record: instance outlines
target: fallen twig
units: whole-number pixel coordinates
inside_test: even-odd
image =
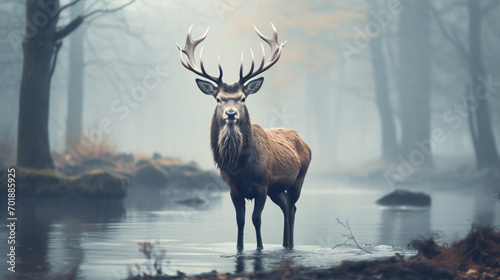
[[[337,217],[337,222],[344,227],[349,230],[349,234],[343,236],[347,237],[347,241],[346,239],[343,243],[335,245],[332,249],[334,249],[340,246],[344,246],[350,240],[352,240],[354,242],[358,249],[359,249],[364,252],[371,254],[372,254],[371,252],[361,247],[356,240],[353,234],[347,219],[346,218],[346,222],[344,223],[338,218]]]

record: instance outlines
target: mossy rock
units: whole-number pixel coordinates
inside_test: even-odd
[[[218,191],[224,191],[229,190],[227,186],[220,176],[214,172],[210,171],[198,171],[194,172],[188,172],[176,173],[171,177],[171,181],[169,185],[171,187],[189,190],[196,189],[202,190],[207,192]]]
[[[78,161],[76,165],[67,165],[60,169],[67,175],[72,176],[83,174],[83,173],[95,170],[114,170],[117,166],[113,159],[108,157],[92,157],[88,158],[83,158]]]
[[[54,189],[58,189],[64,179],[56,175],[53,171],[47,170],[33,170],[21,168],[15,168],[16,192],[16,196],[33,196],[49,194],[54,192]],[[5,172],[1,178],[5,178],[6,174]]]
[[[187,172],[198,172],[202,170],[195,164],[190,163],[184,164],[178,164],[180,163],[174,164],[163,164],[160,161],[160,165],[162,169],[170,173],[175,173],[177,174]]]
[[[148,186],[160,188],[173,188],[181,190],[187,190],[200,189],[212,191],[222,191],[227,190],[227,186],[218,175],[211,171],[204,171],[200,169],[196,163],[187,163],[162,158],[160,159],[147,159],[139,160],[136,164],[136,169],[134,180],[135,184],[139,186]]]
[[[136,163],[137,172],[136,170],[134,180],[136,184],[141,185],[154,186],[161,187],[166,184],[169,180],[169,174],[156,163],[151,160],[141,160]]]
[[[377,204],[384,206],[410,206],[427,207],[431,205],[431,197],[423,192],[414,192],[406,190],[396,190],[389,194],[388,194],[376,201]]]
[[[79,176],[72,177],[68,177],[60,175],[51,170],[33,170],[17,167],[15,172],[16,176],[16,197],[74,197],[83,198],[87,197],[110,198],[122,198],[126,196],[128,184],[128,180],[124,177],[100,170],[85,173]],[[6,181],[7,172],[3,171],[1,175],[2,180]]]
[[[126,178],[104,171],[93,171],[84,174],[70,181],[70,185],[75,186],[77,191],[86,196],[94,196],[117,197],[123,197],[126,195],[127,191],[128,180]]]

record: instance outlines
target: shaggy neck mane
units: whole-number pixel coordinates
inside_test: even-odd
[[[222,171],[233,172],[239,168],[244,167],[245,159],[245,154],[244,152],[248,147],[251,140],[251,123],[248,114],[236,124],[231,125],[227,124],[221,124],[215,113],[212,118],[211,133],[211,147],[214,160],[217,165]]]

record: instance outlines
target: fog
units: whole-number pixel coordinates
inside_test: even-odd
[[[215,99],[202,93],[195,82],[197,75],[183,67],[177,43],[183,48],[191,25],[193,38],[199,38],[209,29],[207,38],[195,49],[195,60],[199,66],[201,47],[207,72],[216,76],[219,54],[226,84],[238,82],[242,54],[245,73],[250,69],[252,48],[258,68],[263,42],[267,61],[270,57],[270,47],[255,33],[254,26],[266,36],[271,36],[276,26],[279,42],[286,42],[278,62],[260,76],[265,78],[262,88],[245,102],[252,121],[265,128],[282,127],[295,130],[312,149],[312,159],[304,186],[304,195],[298,203],[307,215],[297,214],[298,243],[302,251],[293,256],[306,265],[314,265],[323,235],[341,236],[335,217],[350,217],[359,236],[372,244],[376,256],[388,256],[405,249],[410,237],[436,230],[463,236],[472,224],[496,225],[500,218],[498,200],[500,125],[500,2],[493,0],[414,1],[408,0],[265,1],[221,0],[206,1],[184,0],[161,1],[149,0],[61,0],[57,15],[51,14],[55,1],[41,1],[44,13],[26,21],[27,5],[35,5],[33,1],[0,0],[0,165],[60,171],[71,159],[86,158],[88,151],[103,148],[98,156],[114,155],[109,161],[121,162],[123,155],[133,155],[136,161],[124,171],[121,164],[113,165],[112,172],[129,175],[131,192],[119,206],[99,205],[94,216],[72,219],[82,209],[64,204],[57,206],[72,211],[56,213],[47,202],[23,210],[29,223],[40,226],[42,234],[58,240],[57,236],[69,234],[55,224],[74,229],[75,239],[56,249],[42,242],[40,253],[43,259],[60,251],[69,258],[79,260],[70,247],[76,243],[80,254],[106,260],[108,255],[94,241],[110,246],[107,238],[116,238],[123,246],[118,259],[133,266],[130,254],[137,253],[135,244],[139,238],[166,238],[171,253],[178,248],[192,258],[182,264],[183,256],[172,256],[181,263],[178,267],[192,273],[211,270],[219,260],[221,271],[232,271],[234,246],[236,227],[228,194],[217,196],[206,209],[179,207],[174,195],[137,190],[138,159],[175,159],[197,166],[196,172],[217,171],[210,149],[210,124],[217,103]],[[433,196],[433,208],[396,210],[378,207],[373,202],[381,196],[400,187],[425,191]],[[275,205],[266,219],[272,226],[263,231],[272,249],[280,248],[281,212]],[[107,263],[97,269],[86,259],[82,266],[93,266],[82,279],[100,278],[99,269],[121,269],[122,264]],[[325,263],[340,262],[353,251],[342,251],[341,255],[326,254]],[[33,44],[55,20],[50,39]],[[100,226],[95,231],[97,241],[82,237],[94,223]],[[262,258],[270,262],[287,253],[272,251]],[[45,52],[48,58],[45,63],[33,62]],[[212,232],[200,239],[194,234],[208,229]],[[209,256],[196,257],[207,250],[216,250]],[[191,213],[195,218],[180,225]],[[389,252],[375,247],[392,246]],[[328,242],[336,244],[343,242],[334,238]],[[35,211],[47,218],[35,218]],[[20,236],[32,241],[33,235]],[[64,34],[71,25],[78,26]],[[63,176],[82,175],[77,172]]]
[[[215,105],[214,99],[201,94],[194,81],[195,75],[181,66],[176,42],[183,46],[188,29],[193,24],[193,37],[199,37],[210,27],[209,35],[203,43],[205,63],[209,73],[215,73],[219,53],[224,73],[224,80],[229,83],[237,81],[240,56],[243,51],[245,72],[250,64],[250,47],[260,57],[260,39],[253,30],[253,24],[266,35],[272,34],[271,22],[277,27],[280,41],[287,41],[280,60],[273,68],[264,74],[265,82],[261,91],[248,99],[247,104],[252,121],[264,127],[285,127],[295,129],[311,146],[314,156],[311,168],[312,172],[329,172],[339,168],[350,167],[381,158],[381,125],[375,101],[374,81],[370,59],[370,31],[383,35],[389,76],[389,96],[393,104],[395,122],[399,125],[396,78],[398,54],[397,45],[398,15],[406,9],[398,3],[385,2],[374,8],[364,1],[345,1],[284,4],[278,1],[234,2],[214,1],[210,2],[190,1],[139,1],[118,12],[103,15],[82,24],[84,42],[83,130],[91,132],[98,128],[100,120],[109,119],[112,123],[108,135],[122,152],[150,155],[154,152],[198,163],[205,168],[213,168],[209,147],[208,135],[211,116]],[[431,43],[432,77],[430,84],[432,111],[432,127],[449,128],[450,124],[443,121],[442,113],[463,99],[468,73],[464,59],[431,18]],[[61,153],[65,151],[65,141],[69,62],[69,42],[65,41],[59,53],[51,88],[49,129],[51,150]],[[19,86],[21,77],[22,51],[8,36],[2,43],[4,65],[2,73],[2,131],[16,130]],[[452,129],[445,143],[433,146],[434,157],[475,158],[467,126],[465,122],[457,129]],[[3,11],[12,11],[2,18],[2,26],[6,34],[23,31],[23,5],[14,1],[3,1]],[[447,26],[466,48],[466,26],[461,19],[466,15],[464,11],[449,8],[442,16]],[[494,10],[485,18],[483,32],[486,43],[498,41],[497,22]],[[493,44],[485,44],[485,67],[495,80],[498,57]],[[499,133],[497,108],[498,99],[495,94],[490,102],[495,135]],[[153,84],[145,93],[141,91],[145,77],[160,69],[158,80],[147,81]],[[378,24],[375,14],[390,15]],[[444,9],[444,3],[435,2],[436,9]],[[70,20],[67,14],[61,21],[66,23]],[[131,98],[132,104],[126,104],[126,98]]]

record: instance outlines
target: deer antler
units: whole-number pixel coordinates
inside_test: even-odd
[[[286,45],[286,41],[282,43],[278,44],[278,37],[277,32],[275,26],[271,23],[273,30],[273,37],[269,38],[265,36],[254,26],[254,28],[260,38],[264,40],[271,48],[271,55],[269,60],[264,66],[265,58],[265,50],[263,45],[261,42],[262,53],[262,57],[260,67],[254,72],[253,72],[255,64],[254,59],[254,55],[252,49],[250,49],[252,60],[251,66],[249,72],[243,77],[243,51],[241,57],[240,72],[240,76],[239,83],[242,85],[249,80],[267,70],[275,64],[279,60],[281,53],[281,49]]]
[[[204,67],[203,61],[202,57],[203,47],[201,48],[200,53],[200,62],[201,70],[197,68],[196,63],[194,59],[194,51],[197,45],[204,40],[207,36],[208,32],[210,28],[208,28],[203,36],[196,40],[192,40],[191,34],[192,26],[189,29],[186,40],[185,48],[181,48],[177,43],[177,46],[180,52],[180,59],[183,66],[194,73],[210,80],[214,82],[218,85],[221,85],[223,83],[222,80],[223,73],[222,68],[220,62],[220,54],[218,58],[219,76],[218,78],[207,73]],[[184,53],[187,58],[187,62],[184,61],[182,53]]]

